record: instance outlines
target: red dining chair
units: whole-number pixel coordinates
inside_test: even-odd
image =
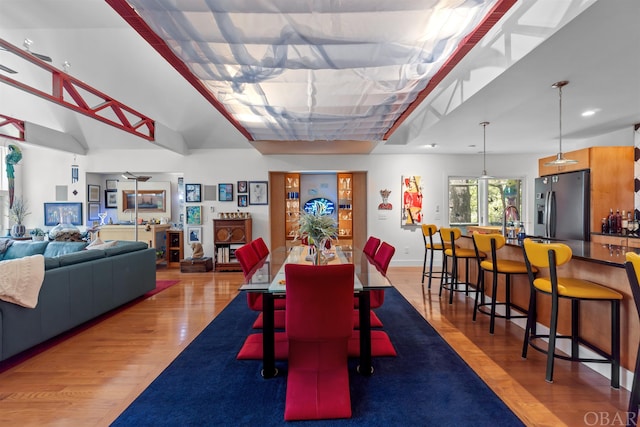
[[[395,248],[391,245],[383,241],[375,254],[373,261],[377,268],[385,275],[391,260],[395,252]],[[383,304],[385,292],[384,290],[372,290],[370,293],[370,307],[374,309],[379,307]]]
[[[373,259],[374,256],[380,244],[380,239],[377,238],[373,236],[370,236],[364,246],[363,251],[366,255],[372,259]]]
[[[374,263],[380,270],[384,274],[386,274],[387,269],[393,256],[395,252],[395,248],[391,245],[386,242],[381,242],[380,246],[375,254],[374,259]]]
[[[245,278],[249,277],[260,262],[261,259],[254,249],[251,244],[247,244],[235,250],[236,258],[240,264]],[[254,328],[261,328],[263,323],[262,315],[263,307],[263,299],[262,294],[255,292],[247,292],[247,303],[250,309],[252,310],[261,312],[258,318],[254,324]],[[284,314],[277,311],[284,309],[285,303],[282,299],[276,299],[274,302],[274,307],[276,311],[274,314],[274,323],[276,328],[280,329],[284,327]]]
[[[263,239],[259,236],[258,238],[251,241],[251,245],[256,253],[257,253],[260,259],[264,258],[269,255],[269,250]]]
[[[353,320],[354,264],[326,265],[322,266],[295,264],[286,264],[285,269],[285,277],[287,289],[286,308],[286,332],[288,339],[288,371],[284,419],[288,421],[293,420],[350,418],[352,413],[350,397],[348,367],[348,342],[352,334]]]

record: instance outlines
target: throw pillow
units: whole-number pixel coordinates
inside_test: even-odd
[[[91,244],[86,247],[87,250],[105,249],[116,246],[118,242],[119,241],[113,240],[115,241],[102,242],[101,240],[98,244],[94,244],[95,241]],[[95,239],[98,240],[100,239]]]

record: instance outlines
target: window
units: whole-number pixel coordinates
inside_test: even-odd
[[[449,222],[450,226],[463,227],[470,225],[481,225],[502,226],[505,213],[507,224],[524,220],[521,216],[522,209],[523,179],[519,178],[503,178],[483,179],[464,177],[449,177]]]

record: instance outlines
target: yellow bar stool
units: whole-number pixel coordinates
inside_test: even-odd
[[[623,296],[614,290],[587,280],[568,277],[558,277],[556,267],[567,263],[572,259],[572,252],[569,246],[561,243],[540,243],[527,238],[524,242],[525,262],[527,266],[531,292],[530,302],[523,346],[522,357],[526,359],[528,346],[547,355],[546,382],[553,382],[554,361],[556,358],[564,360],[595,363],[607,363],[611,365],[611,387],[619,389],[620,363],[620,302]],[[611,305],[611,353],[607,352],[580,338],[579,311],[581,301],[608,301]],[[551,310],[549,335],[536,334],[536,296],[537,292],[551,296]],[[560,298],[571,300],[571,335],[560,335],[557,330],[558,322],[558,307]],[[556,352],[556,339],[571,339],[571,354],[567,355]],[[601,358],[579,357],[579,344],[584,345],[599,355]],[[549,270],[549,277],[535,277],[533,267],[540,269],[544,268]],[[540,338],[548,338],[548,345],[546,349],[539,345]]]
[[[445,289],[449,291],[449,304],[453,304],[453,293],[457,291],[464,291],[467,296],[469,292],[469,259],[476,259],[476,253],[474,249],[461,248],[456,246],[455,241],[460,238],[462,234],[460,228],[451,228],[441,227],[440,234],[442,243],[445,247],[443,251],[444,256],[439,295],[442,296],[442,290]],[[458,274],[458,260],[465,260],[465,282],[461,283],[457,280]],[[451,258],[451,273],[448,273],[448,258]],[[477,293],[477,285],[480,279],[480,273],[478,275],[475,288]],[[458,284],[464,284],[464,289],[459,289]],[[486,257],[484,253],[479,256]]]
[[[442,278],[443,267],[440,272],[434,272],[433,268],[434,252],[443,252],[445,245],[441,242],[434,242],[434,235],[436,235],[438,231],[436,224],[423,224],[422,227],[423,238],[425,247],[422,278],[422,285],[424,285],[425,277],[428,277],[428,289],[432,288],[431,287],[432,278]],[[427,272],[427,259],[429,259],[429,269]]]
[[[520,261],[501,259],[497,258],[497,251],[506,245],[506,240],[504,236],[500,234],[484,234],[474,233],[473,239],[480,276],[479,284],[474,306],[473,321],[475,321],[478,310],[479,311],[490,316],[490,333],[493,334],[495,326],[495,317],[508,319],[517,318],[526,318],[527,310],[512,303],[511,298],[511,276],[518,274],[526,275],[528,273],[526,265],[524,261]],[[485,272],[493,273],[492,291],[491,295],[490,302],[485,302]],[[505,276],[505,302],[497,302],[498,277],[501,273]],[[496,313],[496,306],[505,306],[505,315]],[[521,315],[511,315],[511,309],[513,307],[525,314]],[[483,259],[479,254],[490,253],[490,258]],[[533,266],[534,274],[537,274],[537,269]],[[486,311],[486,307],[490,307],[490,311]]]
[[[640,316],[640,255],[633,252],[627,252],[625,266],[637,312]],[[637,353],[632,386],[629,400],[628,411],[630,414],[634,414],[634,420],[638,421],[638,413],[640,402],[640,344],[639,342]]]

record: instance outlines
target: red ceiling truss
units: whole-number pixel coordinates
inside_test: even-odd
[[[39,59],[33,55],[1,39],[0,46],[21,58],[51,74],[51,92],[49,93],[4,75],[0,74],[0,81],[37,96],[55,103],[140,137],[149,141],[153,141],[155,137],[155,121],[122,103],[106,95],[94,88]],[[24,121],[21,126],[24,130]]]
[[[25,141],[25,125],[24,121],[8,116],[0,114],[0,136],[11,139],[19,141]],[[15,135],[17,130],[17,136]]]

